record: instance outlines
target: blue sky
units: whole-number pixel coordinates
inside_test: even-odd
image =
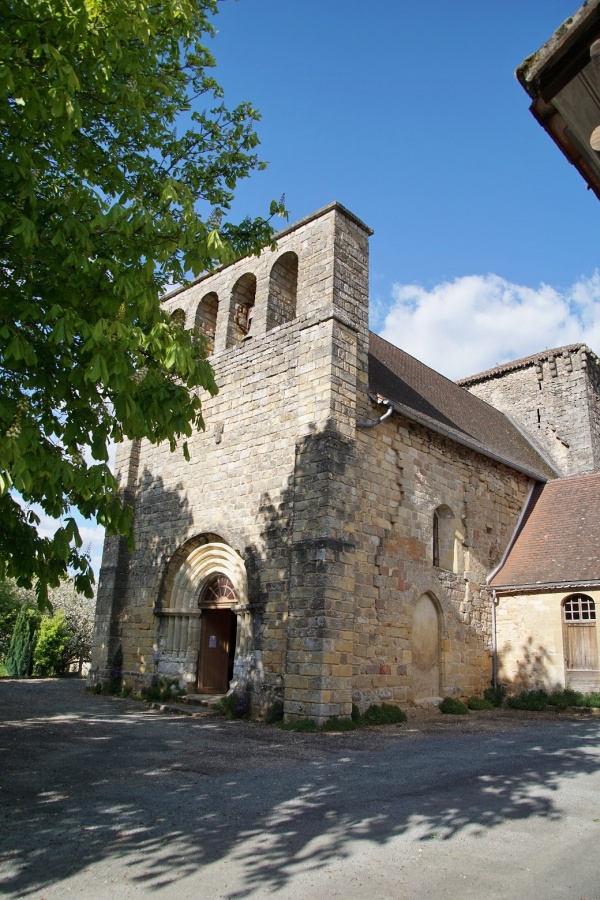
[[[220,34],[210,43],[229,104],[248,99],[263,113],[258,129],[268,169],[239,186],[234,214],[263,213],[268,200],[285,193],[291,222],[335,199],[341,201],[376,231],[371,241],[371,327],[451,377],[459,377],[544,348],[585,339],[600,352],[600,286],[596,277],[598,201],[529,113],[529,99],[513,75],[518,63],[539,47],[579,5],[571,0],[505,0],[494,3],[477,0],[373,0],[368,4],[354,0],[225,0],[215,21]]]
[[[225,89],[228,106],[248,99],[262,112],[260,153],[270,166],[239,186],[233,216],[265,214],[270,200],[284,193],[292,222],[333,200],[342,202],[376,231],[371,241],[371,327],[452,379],[546,348],[583,340],[600,353],[600,277],[596,272],[599,204],[528,111],[529,99],[514,77],[515,68],[579,7],[573,0],[370,0],[224,0],[215,21],[219,34],[209,45],[217,60],[216,77]],[[101,534],[94,526],[86,530],[96,569],[99,564]]]

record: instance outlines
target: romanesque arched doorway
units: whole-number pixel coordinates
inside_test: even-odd
[[[206,693],[225,693],[233,679],[243,680],[249,671],[252,655],[252,626],[248,595],[246,567],[242,558],[231,546],[214,534],[203,534],[193,538],[178,549],[168,564],[156,613],[158,620],[158,673],[170,677],[177,676],[191,688]]]
[[[412,634],[412,670],[413,694],[415,701],[440,696],[440,636],[439,617],[437,607],[432,598],[427,594],[423,594],[418,600],[414,608]]]

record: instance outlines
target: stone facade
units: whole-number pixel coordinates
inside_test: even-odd
[[[541,353],[460,381],[462,386],[513,418],[549,458],[561,477],[596,471],[600,468],[600,360],[584,343]]]
[[[320,723],[333,716],[350,716],[352,702],[362,707],[384,701],[402,705],[481,693],[492,675],[492,609],[485,578],[499,562],[516,525],[532,480],[531,475],[460,444],[396,412],[374,428],[364,425],[378,409],[368,385],[368,228],[340,205],[334,203],[277,235],[277,250],[234,263],[165,298],[166,308],[188,328],[197,327],[206,337],[220,394],[203,399],[207,430],[188,439],[191,461],[145,441],[118,447],[117,472],[127,502],[134,507],[135,550],[129,552],[121,538],[106,538],[100,581],[91,677],[98,681],[122,674],[127,683],[141,685],[159,674],[177,678],[190,690],[208,691],[224,677],[224,689],[249,690],[256,714],[282,699],[287,719],[310,717]],[[572,366],[584,386],[580,353]]]

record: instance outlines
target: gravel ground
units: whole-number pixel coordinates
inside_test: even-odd
[[[382,897],[552,897],[600,900],[597,847],[600,836],[600,719],[584,714],[479,711],[460,718],[414,710],[405,724],[345,733],[297,734],[262,725],[213,717],[195,718],[155,711],[143,704],[86,694],[80,681],[1,681],[0,686],[0,821],[1,825],[0,886],[5,896],[42,898],[140,896],[224,898],[259,897]]]

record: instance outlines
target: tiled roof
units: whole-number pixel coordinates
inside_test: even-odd
[[[587,583],[600,582],[600,472],[559,479],[535,487],[521,528],[503,566],[489,583],[496,589],[518,586]]]
[[[369,384],[371,391],[391,401],[395,409],[407,417],[461,444],[542,480],[555,477],[556,473],[510,419],[501,412],[375,334],[371,333],[369,351]]]
[[[523,368],[566,354],[577,352],[583,349],[588,353],[594,355],[585,344],[579,343],[543,351],[514,361],[510,361],[471,376],[466,377],[457,381],[458,385],[466,385],[491,378],[505,373],[511,371]]]

